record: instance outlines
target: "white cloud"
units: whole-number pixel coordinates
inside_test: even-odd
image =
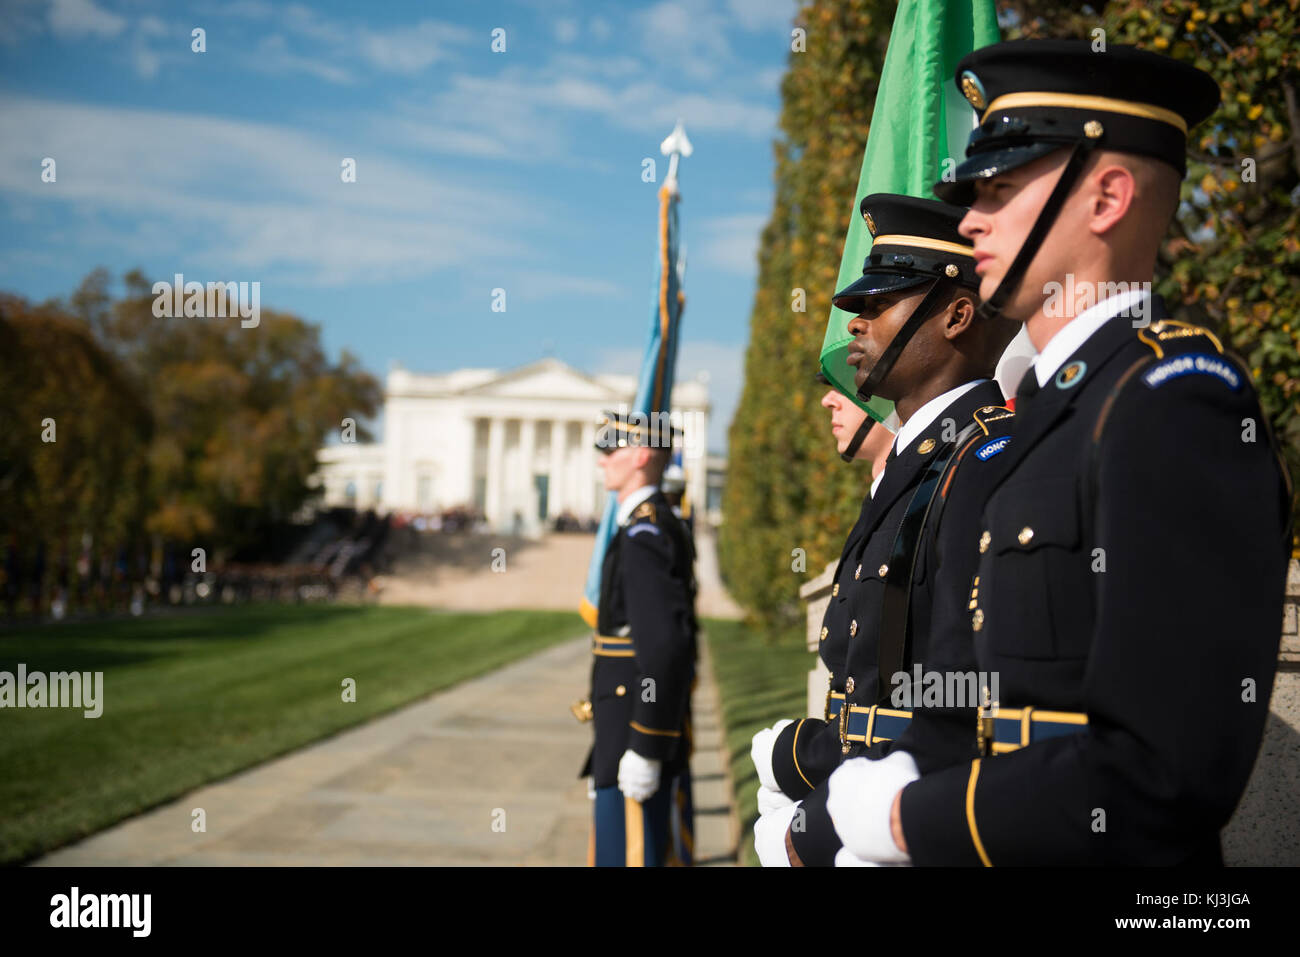
[[[43,32],[46,18],[42,0],[10,0],[4,4],[3,15],[0,15],[0,45],[13,46],[30,36],[37,35]]]
[[[136,30],[138,35],[144,37],[158,37],[165,36],[168,32],[168,28],[158,17],[146,16],[137,23]]]
[[[797,5],[791,0],[727,0],[726,6],[729,12],[742,27],[751,31],[784,28],[792,25]]]
[[[149,80],[157,74],[160,62],[158,55],[146,49],[140,48],[135,51],[132,56],[132,61],[138,75]]]
[[[639,79],[632,82],[603,81],[549,68],[539,71],[513,67],[492,78],[458,73],[450,77],[449,86],[426,105],[408,105],[395,129],[415,144],[433,151],[478,156],[507,156],[522,162],[557,161],[586,165],[592,161],[573,145],[574,135],[567,129],[568,114],[594,116],[614,127],[645,134],[653,147],[681,117],[690,133],[725,133],[758,139],[772,136],[777,118],[775,110],[726,94],[678,93],[655,82]]]
[[[786,72],[785,67],[772,67],[755,73],[755,85],[766,92],[774,93],[779,91],[781,82]]]
[[[209,8],[219,15],[226,16],[237,16],[252,19],[265,19],[270,17],[273,12],[272,5],[262,0],[233,0],[233,2],[219,4]]]
[[[566,18],[562,18],[555,21],[554,26],[554,34],[557,41],[563,44],[569,44],[573,42],[577,39],[579,32],[579,27],[577,21]]]
[[[371,65],[383,71],[409,75],[418,74],[434,63],[447,57],[449,48],[470,46],[474,41],[474,33],[467,28],[431,20],[426,20],[412,26],[404,26],[387,31],[362,31],[360,52]],[[479,37],[482,51],[489,50],[489,36]]]
[[[325,81],[341,85],[351,84],[353,80],[352,74],[331,59],[320,59],[298,55],[290,51],[283,36],[274,34],[263,38],[253,53],[240,57],[244,66],[254,71],[275,74],[303,73]]]
[[[713,7],[710,0],[662,0],[637,15],[637,26],[646,54],[661,63],[670,65],[695,79],[708,79],[717,75],[720,69],[734,60],[728,39],[728,22]]]
[[[71,37],[92,36],[102,38],[112,38],[121,33],[127,24],[126,19],[96,6],[93,0],[52,0],[49,15],[49,23],[53,32],[60,37]]]
[[[587,23],[589,32],[594,39],[599,42],[606,42],[612,35],[612,28],[608,22],[604,18],[596,17]]]
[[[504,191],[483,189],[371,155],[358,156],[358,182],[340,182],[340,159],[353,153],[338,144],[287,127],[171,112],[84,106],[21,96],[0,95],[0,190],[10,199],[61,205],[61,212],[73,218],[76,242],[89,246],[96,242],[158,261],[201,261],[217,267],[237,267],[257,278],[336,284],[416,277],[481,259],[518,258],[528,252],[519,232],[555,214],[534,198],[527,203]],[[42,156],[53,156],[60,164],[57,184],[43,184],[33,172]],[[125,216],[140,224],[125,236],[112,228]],[[512,222],[511,232],[483,229],[483,222]]]
[[[729,273],[746,276],[754,276],[757,270],[757,253],[762,231],[768,219],[766,214],[739,214],[706,220],[698,224],[698,229],[705,235],[704,246],[699,256],[705,264]]]
[[[559,297],[580,297],[584,298],[613,297],[621,295],[623,291],[617,283],[603,278],[559,275],[549,272],[530,270],[513,270],[502,282],[509,293],[522,301],[528,302]]]

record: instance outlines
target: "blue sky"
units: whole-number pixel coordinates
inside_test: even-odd
[[[681,166],[681,220],[688,261],[679,379],[707,370],[715,411],[710,447],[722,448],[739,389],[755,279],[758,237],[772,204],[772,153],[795,0],[670,0],[647,4],[518,0],[514,2],[284,4],[250,0],[174,3],[157,0],[0,0],[0,287],[37,300],[68,293],[96,265],[119,275],[137,265],[153,279],[260,281],[262,307],[290,311],[319,324],[332,355],[347,347],[381,377],[393,360],[417,371],[521,366],[549,353],[586,371],[636,372],[651,306],[657,186],[641,179],[642,159],[652,156],[667,171],[658,146],[681,116],[696,151]],[[42,158],[57,160],[57,183],[41,182]],[[507,291],[507,313],[491,312],[491,289]],[[340,182],[344,157],[356,159],[357,183]],[[206,30],[206,53],[191,52],[193,28]],[[505,29],[504,53],[491,51],[493,29]]]

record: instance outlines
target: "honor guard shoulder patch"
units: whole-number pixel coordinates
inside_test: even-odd
[[[1176,351],[1179,347],[1188,348],[1205,348],[1211,344],[1217,354],[1223,354],[1222,342],[1206,328],[1177,320],[1165,319],[1153,323],[1137,332],[1139,340],[1151,348],[1155,353],[1157,359],[1163,359],[1167,351]]]
[[[634,521],[630,526],[627,533],[629,537],[645,531],[659,534],[659,530],[656,525],[657,516],[655,507],[651,502],[646,501],[636,507],[631,516]]]
[[[1155,389],[1174,379],[1189,375],[1204,375],[1219,379],[1233,391],[1237,391],[1242,383],[1242,376],[1230,361],[1220,355],[1205,353],[1185,353],[1159,361],[1142,375],[1142,381],[1148,388]]]
[[[1004,406],[985,406],[975,411],[973,415],[974,420],[981,428],[985,435],[989,434],[988,424],[1013,417],[1015,413],[1010,409]]]
[[[982,461],[986,461],[1002,451],[1007,447],[1011,440],[1011,436],[1003,436],[991,440],[983,445],[975,451],[976,457]]]

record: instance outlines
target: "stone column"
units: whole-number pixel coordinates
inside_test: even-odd
[[[595,442],[596,428],[595,423],[588,421],[582,424],[581,445],[578,451],[579,491],[579,499],[584,519],[589,516],[600,518],[599,508],[601,504],[596,498],[596,482],[597,478]]]
[[[499,527],[505,524],[505,519],[502,515],[502,492],[504,476],[504,449],[505,427],[504,420],[493,417],[489,422],[488,450],[486,480],[485,512],[489,524]]]
[[[523,487],[521,497],[511,504],[507,521],[513,524],[514,513],[517,509],[522,515],[525,532],[534,532],[537,526],[537,499],[533,476],[536,450],[536,429],[537,421],[533,419],[522,419],[520,429],[520,453],[522,462],[521,477]]]
[[[549,516],[551,520],[569,506],[565,484],[564,465],[567,440],[567,425],[563,419],[552,419],[550,425],[551,445],[550,450],[549,487]]]
[[[809,717],[823,717],[829,673],[819,655],[820,633],[823,618],[830,601],[836,562],[830,562],[821,575],[801,586],[799,594],[806,605],[806,641],[808,650],[815,655],[813,667],[807,674],[807,707]]]

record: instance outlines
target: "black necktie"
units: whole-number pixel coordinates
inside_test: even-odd
[[[1017,388],[1015,396],[1018,403],[1022,401],[1031,399],[1039,392],[1040,388],[1034,366],[1030,365],[1021,380]]]

